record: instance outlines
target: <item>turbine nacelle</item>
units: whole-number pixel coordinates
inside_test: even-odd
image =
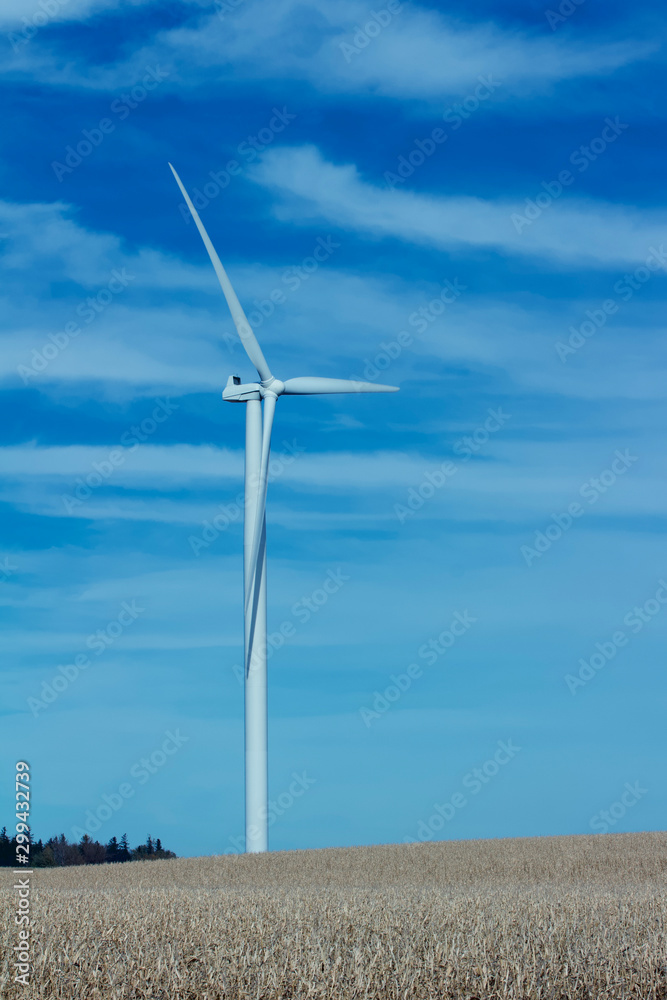
[[[240,376],[233,375],[228,378],[227,384],[222,394],[223,400],[234,402],[245,402],[251,399],[265,399],[268,395],[276,398],[285,392],[285,383],[273,377],[264,382],[248,383],[242,383]]]
[[[366,393],[381,393],[397,391],[397,387],[354,380],[334,379],[314,376],[300,377],[289,379],[284,382],[272,376],[257,383],[242,383],[240,376],[231,375],[222,394],[225,401],[244,402],[253,399],[277,398],[282,395],[304,395]]]
[[[261,391],[262,387],[259,383],[254,383],[242,384],[240,376],[230,376],[222,394],[223,400],[233,402],[245,402],[252,399],[262,399]]]

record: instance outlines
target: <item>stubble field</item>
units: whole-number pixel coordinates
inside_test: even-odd
[[[437,843],[140,862],[112,865],[37,870],[32,878],[34,966],[29,987],[13,984],[12,949],[17,942],[12,872],[0,869],[3,891],[1,997],[14,998],[197,1000],[391,998],[461,998],[487,1000],[667,998],[667,833],[638,834]]]

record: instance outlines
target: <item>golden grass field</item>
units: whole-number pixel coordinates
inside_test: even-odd
[[[214,857],[36,870],[32,878],[35,951],[31,986],[12,984],[11,950],[16,941],[12,870],[0,870],[3,886],[3,951],[0,993],[3,999],[26,998],[191,1000],[301,998],[383,998],[513,998],[587,998],[667,998],[667,832],[437,843]]]

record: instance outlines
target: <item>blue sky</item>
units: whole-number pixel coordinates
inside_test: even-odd
[[[241,545],[243,407],[223,405],[220,393],[230,373],[253,378],[205,252],[166,164],[172,161],[191,192],[277,376],[364,377],[401,386],[395,396],[282,398],[277,411],[269,505],[270,757],[271,847],[281,849],[425,839],[545,835],[664,828],[664,644],[667,628],[664,490],[666,226],[662,94],[657,85],[665,20],[659,5],[513,3],[468,5],[364,4],[355,0],[227,0],[172,3],[102,0],[9,0],[0,14],[6,113],[2,138],[2,434],[3,761],[29,758],[34,772],[34,830],[42,836],[89,827],[101,840],[126,831],[134,843],[151,832],[182,856],[239,850],[243,826]],[[0,793],[7,823],[13,804],[8,779]]]

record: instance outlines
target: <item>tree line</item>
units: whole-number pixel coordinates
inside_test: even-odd
[[[30,867],[47,867],[126,862],[130,861],[175,858],[177,854],[163,848],[160,838],[153,839],[149,834],[145,843],[132,848],[129,845],[127,835],[123,834],[119,841],[114,835],[105,845],[85,834],[79,843],[70,843],[64,835],[50,837],[46,842],[30,840]],[[4,826],[0,832],[0,867],[16,867],[16,836],[10,838]]]

